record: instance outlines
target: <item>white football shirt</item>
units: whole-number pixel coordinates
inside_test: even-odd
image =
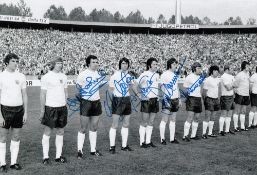
[[[143,99],[145,97],[150,98],[154,98],[158,97],[158,91],[159,77],[160,77],[158,73],[149,71],[144,71],[139,77],[137,80],[137,82],[140,86],[140,90],[143,95]]]
[[[113,88],[115,88],[114,89],[113,93],[115,97],[125,97],[130,95],[129,90],[130,85],[133,84],[133,79],[134,81],[135,77],[133,77],[127,72],[117,71],[110,77],[109,86]]]
[[[201,97],[201,84],[203,83],[204,79],[205,78],[201,78],[200,75],[197,75],[193,73],[192,73],[186,77],[184,83],[184,85],[183,86],[188,89],[189,96],[197,97]]]
[[[161,76],[161,84],[162,92],[171,99],[179,98],[179,92],[178,83],[179,75],[178,75],[173,72],[169,70],[168,70],[164,72],[163,73]]]
[[[0,73],[0,80],[1,98],[1,104],[5,106],[10,106],[14,107],[15,106],[19,106],[23,105],[22,92],[21,90],[26,88],[26,78],[24,74],[17,72],[19,71],[12,72],[6,71],[6,70]]]
[[[42,90],[46,90],[46,101],[45,105],[47,106],[54,107],[61,107],[66,105],[65,93],[64,89],[67,88],[67,77],[65,74],[61,73],[56,73],[52,71],[50,71],[42,77],[41,82],[41,88]]]
[[[206,95],[211,98],[218,98],[219,86],[220,81],[219,78],[214,78],[211,76],[210,76],[204,81],[204,85],[203,88],[207,90],[207,94]]]
[[[105,76],[101,76],[98,71],[93,71],[89,69],[86,69],[78,75],[77,80],[77,85],[76,85],[83,99],[91,101],[95,101],[100,99],[99,90],[99,89],[104,81]]]
[[[221,96],[233,96],[234,92],[233,89],[228,91],[225,87],[224,85],[229,86],[233,86],[233,83],[235,79],[233,78],[235,77],[229,74],[225,73],[221,76]]]
[[[235,82],[237,83],[238,87],[236,89],[237,94],[243,96],[249,96],[249,87],[250,83],[249,78],[249,73],[244,73],[246,72],[242,71],[238,73],[235,78]]]
[[[252,83],[252,93],[257,94],[257,73],[254,73],[250,78],[250,83]]]

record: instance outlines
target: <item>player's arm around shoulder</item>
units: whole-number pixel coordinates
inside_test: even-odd
[[[239,86],[239,84],[241,80],[241,75],[239,72],[235,77],[234,81],[235,80],[233,83],[233,87],[235,88],[238,88]]]

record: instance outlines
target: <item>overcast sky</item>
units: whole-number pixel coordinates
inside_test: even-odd
[[[73,8],[80,6],[85,10],[86,14],[89,14],[95,7],[99,10],[103,8],[108,10],[113,13],[118,11],[126,17],[131,11],[136,11],[137,9],[141,11],[144,17],[148,18],[150,16],[156,19],[162,13],[167,19],[173,14],[175,14],[175,0],[24,0],[30,8],[31,7],[32,12],[34,17],[43,17],[43,15],[50,6],[50,5],[54,4],[58,6],[62,5],[65,9],[68,15]],[[212,21],[223,22],[229,17],[232,16],[234,17],[239,16],[241,17],[244,23],[250,17],[257,19],[257,0],[182,0],[182,15],[187,16],[191,14],[194,16],[198,16],[202,19],[204,16],[208,16]],[[0,3],[11,3],[16,4],[20,0],[0,0]]]

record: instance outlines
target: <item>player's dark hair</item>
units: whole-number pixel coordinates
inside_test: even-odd
[[[218,71],[219,73],[219,67],[216,65],[212,65],[209,69],[209,75],[210,77],[213,73],[213,71]]]
[[[191,65],[192,72],[195,72],[197,67],[201,67],[201,64],[198,62],[194,62],[196,63],[193,63],[192,67]]]
[[[53,64],[51,62],[47,64],[49,66],[49,70],[52,71],[54,68]]]
[[[63,62],[63,59],[61,57],[57,57],[57,58],[51,61],[50,64],[49,68],[51,72],[53,70],[56,64],[56,62]]]
[[[3,61],[5,65],[8,65],[11,59],[15,59],[19,60],[19,58],[16,54],[12,53],[10,53],[7,55],[6,56]]]
[[[151,66],[152,62],[155,62],[153,61],[158,62],[157,59],[156,59],[152,57],[148,59],[146,63],[147,68],[145,69],[148,70],[152,67]]]
[[[251,64],[247,61],[243,61],[241,65],[241,71],[245,70],[246,66],[246,65],[250,65]]]
[[[170,69],[172,64],[175,63],[177,64],[179,62],[174,58],[172,58],[168,60],[167,63],[167,70],[169,70]]]
[[[229,65],[225,65],[224,68],[224,73],[225,71],[230,69]]]
[[[92,59],[98,60],[97,59],[97,57],[93,55],[89,55],[86,59],[86,65],[88,68],[90,64]]]
[[[129,60],[126,58],[124,57],[120,59],[119,64],[119,69],[121,69],[121,65],[123,61],[124,62],[128,64],[128,69],[130,65],[130,64]]]

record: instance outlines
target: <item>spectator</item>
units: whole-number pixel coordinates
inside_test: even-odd
[[[47,62],[57,55],[65,58],[63,70],[65,74],[70,75],[78,74],[83,68],[84,62],[84,58],[91,54],[97,55],[99,61],[106,73],[111,74],[114,72],[113,67],[117,70],[116,64],[121,57],[125,57],[131,60],[131,70],[138,74],[143,72],[145,65],[145,60],[151,57],[157,58],[161,68],[160,73],[165,69],[165,63],[169,58],[173,57],[180,60],[186,57],[187,59],[182,71],[190,75],[187,67],[196,61],[201,62],[204,70],[208,70],[209,66],[213,64],[222,65],[229,64],[235,75],[240,69],[241,60],[249,60],[254,64],[257,56],[257,34],[230,34],[200,35],[191,35],[187,34],[181,35],[157,35],[135,34],[119,34],[68,32],[64,32],[56,30],[37,30],[0,28],[0,52],[4,56],[11,52],[17,53],[21,59],[20,68],[25,75],[38,75],[47,73]]]

